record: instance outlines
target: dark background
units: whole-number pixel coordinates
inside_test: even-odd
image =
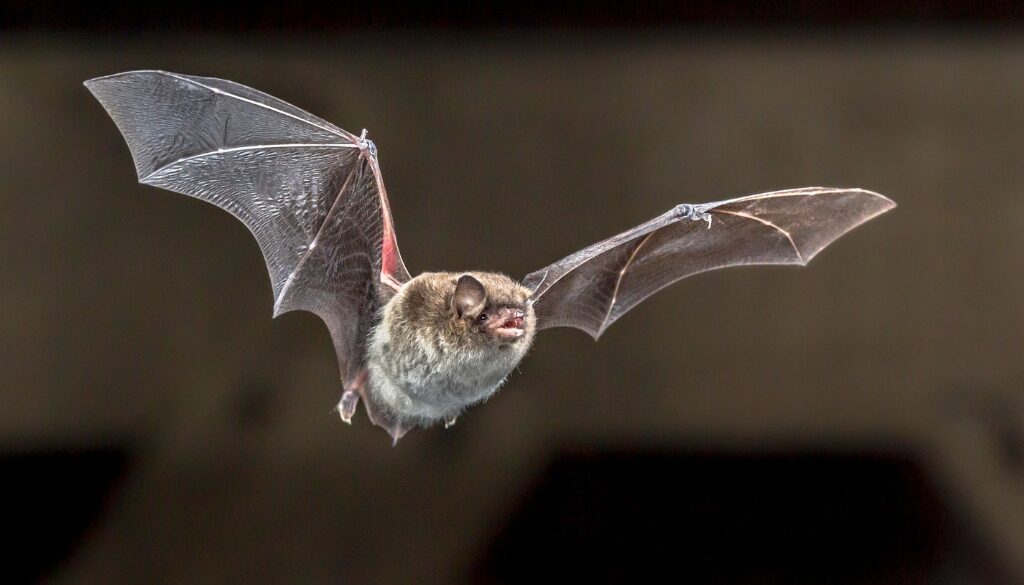
[[[7,583],[491,583],[676,581],[698,583],[1024,583],[1024,165],[1024,9],[1013,3],[724,3],[473,6],[286,3],[240,6],[151,2],[122,9],[83,3],[14,1],[0,4],[0,424],[0,514],[9,544],[0,549],[0,581]],[[887,194],[901,207],[844,237],[805,269],[753,268],[700,275],[656,296],[618,322],[597,344],[576,330],[547,330],[501,394],[464,415],[455,428],[413,432],[396,447],[361,415],[348,428],[331,411],[341,392],[327,331],[313,315],[293,313],[271,321],[271,292],[258,250],[243,226],[208,204],[136,184],[127,148],[107,116],[80,84],[87,78],[141,67],[228,78],[268,92],[355,132],[367,127],[378,147],[405,259],[411,270],[492,269],[519,276],[685,201],[696,202],[804,185],[862,186]]]

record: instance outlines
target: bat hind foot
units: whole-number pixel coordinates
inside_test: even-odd
[[[367,370],[362,370],[346,385],[342,396],[336,408],[342,420],[346,423],[351,424],[351,420],[355,413],[360,400],[364,393],[367,380]]]
[[[346,423],[351,424],[351,420],[355,413],[361,396],[356,392],[352,390],[346,390],[343,394],[341,399],[337,406],[337,410],[342,420]]]
[[[444,417],[444,428],[449,428],[455,425],[458,419],[458,415],[452,415]]]

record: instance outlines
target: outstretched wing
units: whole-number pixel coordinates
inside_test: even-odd
[[[299,309],[314,312],[327,323],[337,351],[343,380],[357,375],[365,357],[365,338],[380,303],[409,278],[399,253],[374,144],[363,136],[356,136],[274,97],[230,81],[157,71],[133,71],[90,80],[84,84],[102,104],[122,132],[133,157],[140,182],[205,200],[233,214],[253,233],[264,255],[274,293],[274,316]]]
[[[774,264],[805,265],[819,252],[846,232],[895,206],[887,197],[866,190],[813,187],[767,193],[697,205],[683,204],[648,222],[582,250],[525,277],[523,284],[534,291],[532,297],[539,328],[566,326],[582,329],[596,339],[616,320],[640,302],[661,289],[685,277],[705,271],[737,265]]]

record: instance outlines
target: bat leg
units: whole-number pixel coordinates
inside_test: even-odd
[[[455,425],[458,417],[458,415],[453,415],[445,417],[444,422],[444,426],[446,429],[451,427]]]
[[[366,386],[368,375],[367,370],[363,370],[345,386],[345,390],[339,403],[337,409],[343,421],[350,424],[360,401],[364,404],[368,417],[373,424],[382,428],[392,437],[394,444],[406,434],[411,427],[404,424],[381,408],[369,397]]]
[[[393,445],[397,445],[398,440],[402,438],[408,431],[412,427],[406,425],[402,421],[391,416],[382,409],[378,408],[372,401],[366,399],[364,394],[363,402],[369,418],[373,424],[384,429],[393,438]]]
[[[380,407],[372,398],[367,391],[367,371],[363,370],[347,387],[338,406],[342,419],[348,422],[354,413],[361,398],[368,417],[373,424],[384,429],[393,438],[393,445],[397,443],[412,427],[396,417],[385,409]]]

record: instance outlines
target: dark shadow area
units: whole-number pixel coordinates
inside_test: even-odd
[[[501,30],[538,27],[574,30],[664,29],[674,27],[803,27],[809,25],[832,28],[844,28],[887,25],[1007,24],[1024,18],[1024,6],[1016,2],[964,0],[921,0],[910,3],[870,2],[847,0],[826,3],[795,0],[776,2],[745,1],[725,3],[703,0],[693,2],[597,3],[565,3],[535,2],[517,5],[514,11],[502,3],[363,3],[356,8],[347,3],[326,3],[301,0],[286,3],[259,1],[236,4],[183,3],[162,0],[133,4],[131,10],[97,10],[93,4],[60,2],[56,0],[16,1],[0,4],[0,30],[78,30],[114,32],[203,31],[247,32],[288,31],[294,32],[420,30],[434,31]]]
[[[903,456],[884,454],[802,453],[748,455],[681,452],[608,451],[566,454],[556,458],[490,547],[473,576],[478,583],[527,583],[550,582],[610,583],[647,582],[673,575],[672,582],[735,584],[774,583],[783,584],[843,583],[854,584],[963,582],[980,583],[1008,583],[992,566],[943,502],[920,467]]]
[[[129,457],[126,449],[111,448],[90,450],[26,452],[0,455],[0,498],[4,528],[6,532],[3,567],[0,571],[3,583],[12,585],[35,583],[55,569],[71,552],[104,510],[109,496],[128,469]]]

